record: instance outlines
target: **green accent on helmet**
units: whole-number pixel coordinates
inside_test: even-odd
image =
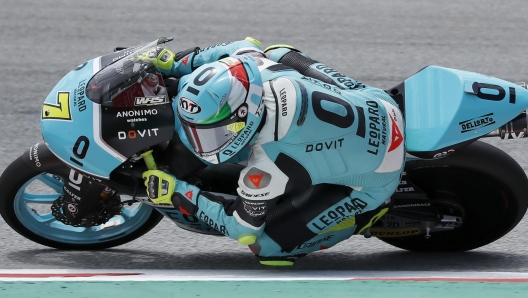
[[[225,119],[230,116],[232,112],[230,107],[229,104],[224,104],[224,105],[220,110],[220,111],[213,116],[200,122],[199,124],[211,124],[219,122]]]

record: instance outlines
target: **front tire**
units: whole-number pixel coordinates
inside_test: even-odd
[[[427,239],[422,235],[394,238],[380,238],[380,240],[399,248],[412,251],[468,251],[489,244],[504,236],[518,224],[526,212],[528,205],[528,180],[524,171],[516,161],[504,152],[486,143],[478,141],[459,150],[453,155],[438,160],[422,160],[409,163],[406,167],[407,181],[411,182],[427,194],[434,204],[445,214],[452,212],[452,216],[462,216],[463,226],[448,231],[432,233],[431,238]]]
[[[122,215],[115,216],[103,225],[86,228],[69,226],[57,221],[51,213],[51,205],[62,193],[63,183],[61,178],[45,173],[39,172],[29,166],[19,157],[7,167],[0,178],[0,214],[9,226],[19,234],[34,242],[54,248],[61,249],[95,250],[108,248],[124,244],[140,237],[156,226],[164,216],[148,205],[137,203],[128,208],[123,207]]]

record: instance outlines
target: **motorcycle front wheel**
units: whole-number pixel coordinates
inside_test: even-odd
[[[51,212],[51,205],[62,193],[64,178],[37,171],[30,167],[19,157],[7,167],[0,178],[0,214],[8,225],[19,234],[34,242],[50,247],[60,249],[92,250],[105,249],[127,243],[140,237],[156,226],[164,216],[151,207],[141,203],[136,203],[131,206],[123,207],[121,215],[115,216],[106,223],[98,226],[88,227],[75,227],[66,225],[55,219]]]
[[[452,230],[432,233],[430,239],[421,235],[393,238],[380,238],[380,240],[399,248],[412,251],[468,251],[492,243],[505,235],[515,227],[521,220],[526,212],[528,205],[528,180],[524,171],[516,161],[500,149],[483,142],[477,141],[459,150],[454,154],[444,158],[433,160],[422,160],[408,163],[405,168],[407,181],[424,191],[431,200],[442,213],[462,218],[462,225]]]

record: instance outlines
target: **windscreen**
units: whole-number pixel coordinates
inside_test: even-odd
[[[156,66],[159,40],[156,40],[136,50],[104,68],[91,78],[86,87],[86,94],[88,98],[96,103],[107,106],[126,107],[149,104],[157,104],[168,102],[168,94],[161,74]]]

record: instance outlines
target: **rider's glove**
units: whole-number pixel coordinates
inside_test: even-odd
[[[158,170],[150,170],[144,172],[142,176],[145,180],[144,183],[147,189],[147,194],[150,200],[151,201],[156,204],[172,204],[171,199],[174,192],[177,181],[177,179],[171,175],[165,172]]]
[[[172,175],[159,170],[148,170],[141,175],[145,179],[144,183],[147,189],[147,194],[150,200],[155,204],[171,204],[183,213],[187,215],[194,215],[198,209],[197,204],[199,189],[196,187],[188,185],[184,182],[180,182]]]
[[[144,61],[148,61],[152,63],[161,70],[169,71],[174,63],[174,59],[175,55],[172,51],[159,47],[151,50],[140,55],[138,58]]]

